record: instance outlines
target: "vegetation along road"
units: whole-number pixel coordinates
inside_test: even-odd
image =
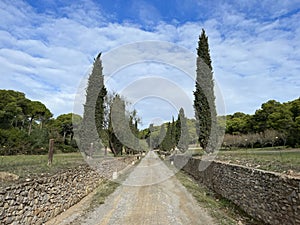
[[[115,224],[132,225],[170,224],[174,225],[178,224],[182,224],[186,225],[191,224],[208,224],[213,225],[214,221],[203,208],[201,208],[191,195],[182,185],[173,174],[173,173],[158,157],[154,152],[149,152],[121,185],[117,188],[115,192],[106,199],[105,203],[95,208],[86,215],[79,218],[74,218],[74,214],[70,213],[61,220],[55,220],[56,223],[63,224],[89,224],[111,225]]]

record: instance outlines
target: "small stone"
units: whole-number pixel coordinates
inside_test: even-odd
[[[6,201],[4,204],[4,209],[8,209],[9,207],[9,205]]]

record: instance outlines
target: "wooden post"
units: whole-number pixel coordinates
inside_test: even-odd
[[[103,147],[105,148],[104,151],[105,149],[104,154],[106,157],[107,155],[107,146]]]
[[[53,157],[54,143],[54,139],[50,139],[49,141],[49,145],[48,160],[48,166],[51,166],[52,165]]]

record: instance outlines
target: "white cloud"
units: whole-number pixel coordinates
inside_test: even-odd
[[[212,16],[204,21],[190,22],[180,25],[157,21],[156,25],[149,31],[142,29],[138,24],[126,23],[109,23],[109,16],[104,14],[101,7],[91,2],[82,1],[83,6],[67,5],[60,9],[66,16],[58,16],[54,13],[38,13],[26,3],[19,1],[12,2],[0,1],[0,14],[1,18],[5,18],[0,25],[0,88],[13,89],[25,92],[27,96],[45,103],[56,116],[72,111],[74,95],[81,80],[88,72],[94,57],[101,51],[108,55],[122,45],[138,41],[155,40],[173,42],[195,54],[199,35],[203,26],[208,34],[215,77],[225,100],[227,112],[243,111],[247,113],[252,113],[264,102],[270,99],[286,101],[299,97],[299,78],[300,42],[299,38],[300,30],[298,26],[299,12],[293,12],[290,16],[284,15],[291,11],[294,5],[286,1],[270,6],[270,12],[276,13],[271,20],[263,20],[253,16],[262,12],[270,14],[262,7],[251,13],[246,13],[253,8],[252,2],[244,5],[223,4],[220,0],[220,6],[213,11]],[[160,52],[149,45],[149,51],[142,52],[138,49],[125,49],[114,58],[113,65],[108,64],[103,60],[104,72],[109,75],[110,67],[115,68],[123,65],[126,61],[130,62],[156,55],[156,59],[168,59],[180,67],[187,67],[190,62],[189,73],[195,73],[195,59],[180,59],[180,51],[175,54],[174,48],[168,52],[162,47]],[[148,70],[155,68],[145,66],[139,67],[132,67],[136,71],[127,71],[128,76],[134,74],[133,79],[149,74]],[[155,7],[145,13],[145,5],[140,5],[136,8],[144,22],[148,20],[147,13],[155,13]],[[118,85],[115,89],[128,85],[130,82],[123,77],[121,83],[119,78],[111,81],[113,85]],[[172,71],[169,66],[155,67],[161,74]],[[191,85],[181,82],[180,87],[186,92],[191,89]],[[160,17],[156,11],[158,20]],[[136,54],[140,58],[134,58]],[[136,88],[136,92],[142,91]],[[192,89],[189,96],[192,97]]]

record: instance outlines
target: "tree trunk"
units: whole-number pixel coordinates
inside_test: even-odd
[[[52,165],[53,157],[54,143],[54,139],[50,139],[49,141],[49,145],[48,160],[48,166],[51,166]]]
[[[28,135],[30,136],[32,128],[33,116],[30,120],[29,126]]]
[[[63,143],[65,143],[66,135],[66,131],[64,131],[63,136]]]

